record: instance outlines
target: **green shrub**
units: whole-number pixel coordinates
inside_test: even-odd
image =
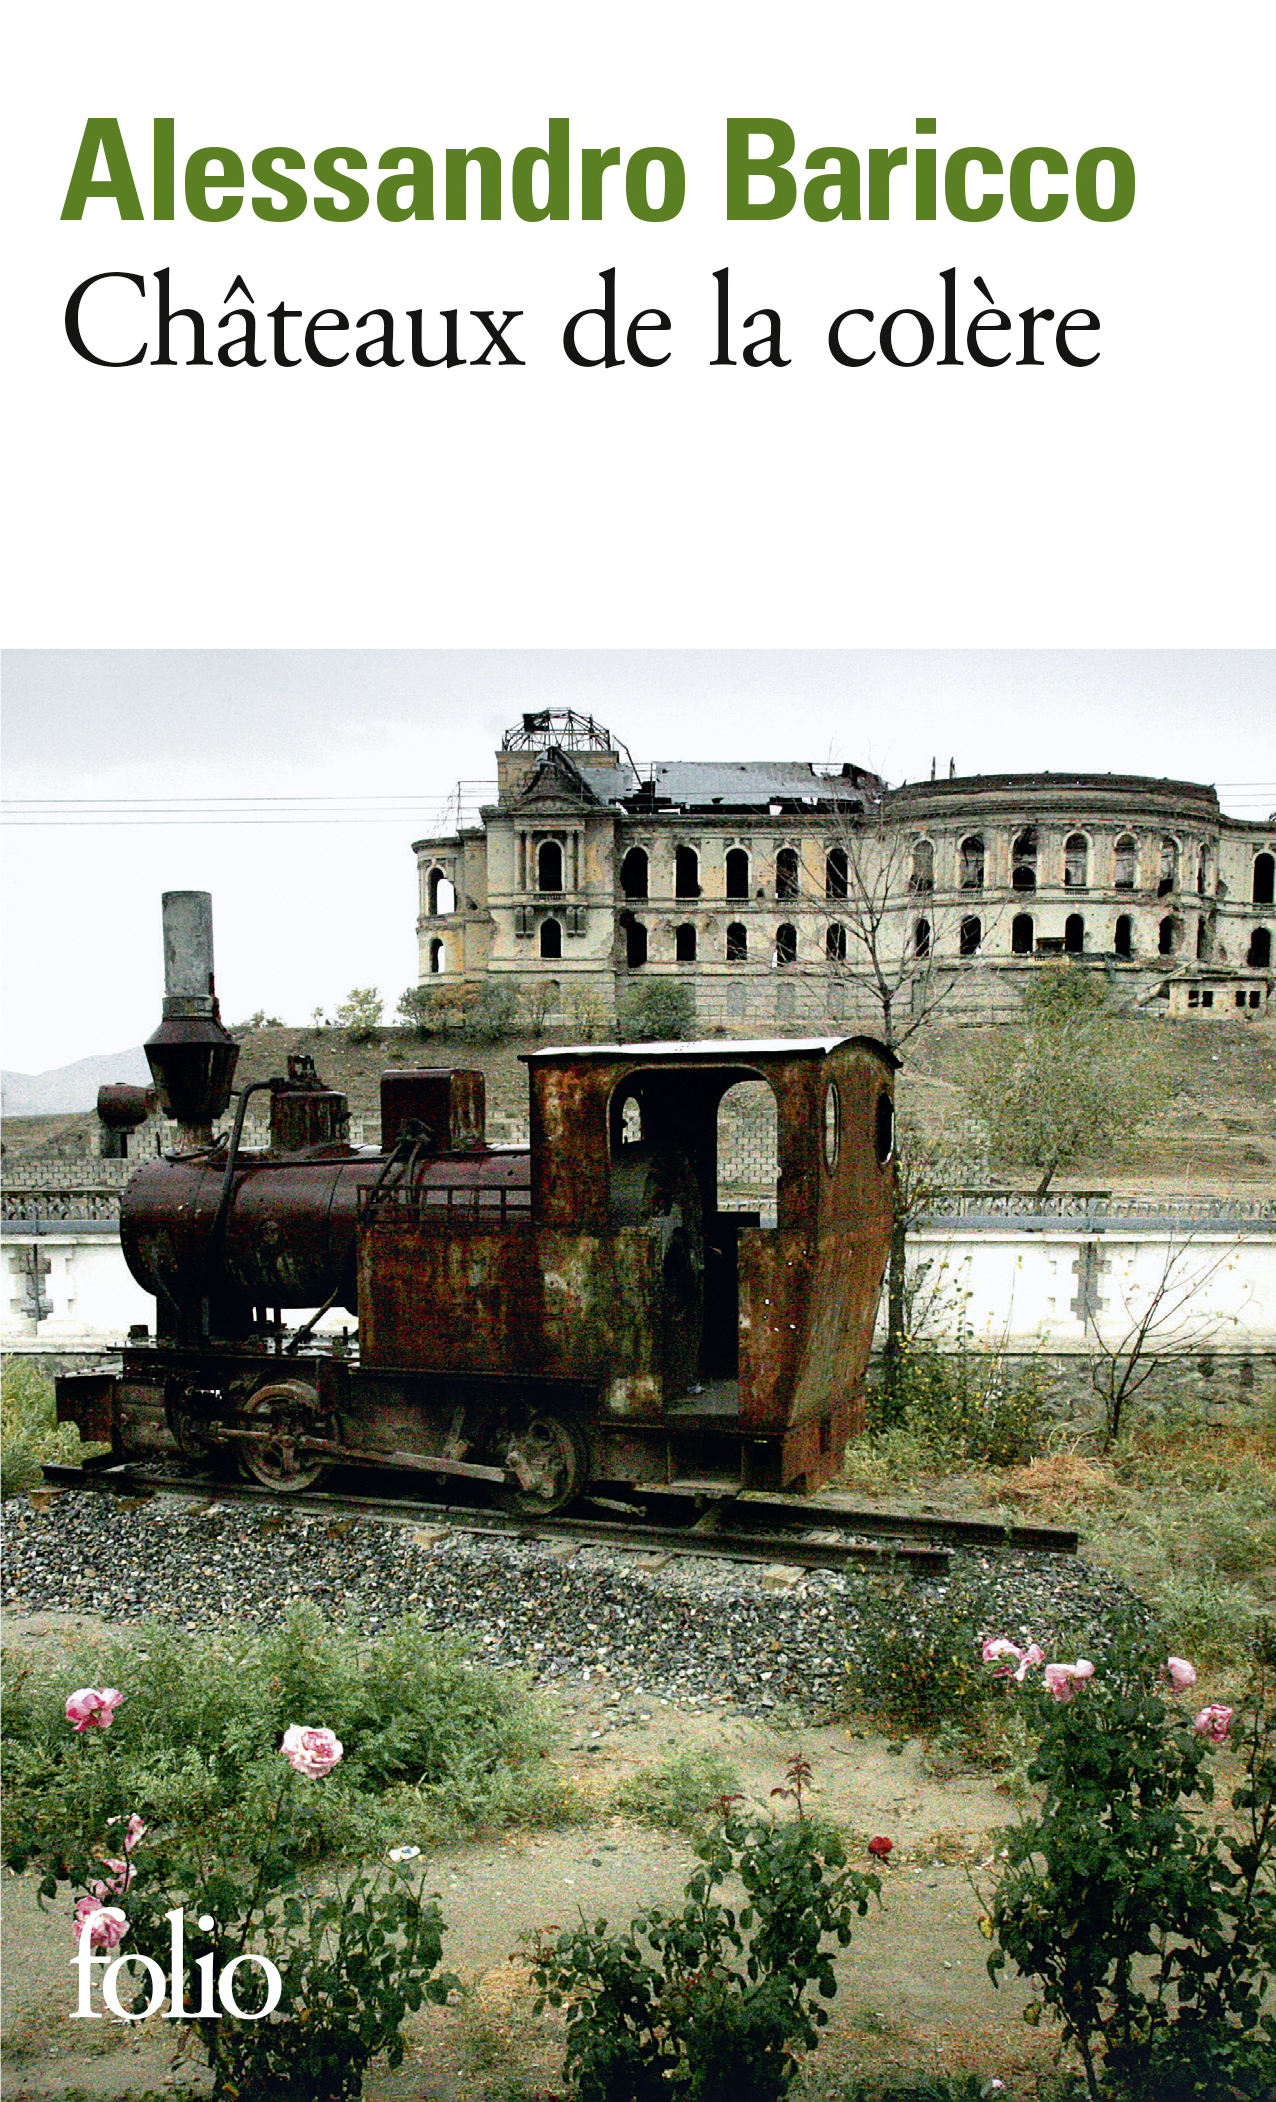
[[[0,1497],[8,1498],[39,1484],[45,1461],[77,1464],[84,1456],[76,1426],[57,1424],[53,1382],[34,1360],[15,1357],[6,1360],[0,1370]]]
[[[371,1042],[378,1040],[385,1002],[376,987],[352,988],[344,1002],[337,1007],[335,1014],[336,1025],[345,1030],[349,1041],[353,1043]]]
[[[1008,1466],[1026,1461],[1038,1451],[1042,1432],[1043,1404],[1041,1384],[1034,1368],[1014,1368],[1000,1351],[967,1349],[947,1354],[918,1344],[906,1344],[891,1368],[889,1394],[884,1379],[873,1397],[872,1429],[904,1428],[919,1440],[937,1468],[968,1463]]]
[[[479,988],[473,1000],[462,1010],[455,1032],[459,1041],[466,1044],[483,1045],[498,1042],[515,1031],[518,1023],[517,1001],[510,989],[488,984]]]
[[[617,1032],[619,1041],[675,1041],[694,1037],[696,1023],[694,995],[691,987],[677,979],[656,977],[632,985],[618,1005]]]
[[[980,1706],[996,1694],[981,1663],[979,1649],[981,1630],[978,1598],[972,1593],[951,1594],[941,1601],[916,1598],[910,1582],[885,1579],[868,1585],[858,1611],[858,1638],[862,1654],[848,1670],[849,1688],[859,1705],[895,1729],[910,1733],[931,1732],[948,1723],[973,1728]]]
[[[798,1815],[781,1821],[741,1815],[730,1808],[695,1848],[702,1865],[688,1881],[681,1913],[654,1908],[636,1918],[624,1934],[609,1934],[605,1919],[561,1933],[545,1928],[533,1939],[536,2012],[548,2005],[567,2009],[566,2071],[580,2102],[776,2102],[789,2091],[796,2071],[794,2045],[812,2049],[828,2017],[820,2002],[836,1996],[831,1942],[847,1947],[853,1913],[863,1917],[880,1880],[849,1868],[839,1838],[803,1816],[802,1792],[810,1770],[801,1759],[790,1762],[791,1796]],[[716,1893],[729,1876],[743,1884],[745,1903],[737,1910],[722,1904]]]
[[[711,1748],[686,1747],[657,1765],[627,1778],[616,1788],[613,1799],[617,1809],[655,1826],[698,1836],[718,1813],[722,1800],[738,1793],[741,1779],[735,1766]]]
[[[99,1830],[108,1815],[137,1810],[149,1823],[184,1819],[228,1844],[241,1817],[276,1773],[278,1744],[285,1727],[298,1720],[321,1722],[346,1743],[347,1755],[325,1790],[312,1795],[312,1853],[378,1851],[392,1841],[431,1842],[448,1835],[520,1823],[554,1822],[572,1814],[574,1798],[547,1758],[555,1730],[516,1676],[484,1667],[409,1621],[370,1642],[325,1624],[317,1609],[305,1604],[268,1635],[230,1625],[211,1635],[148,1625],[136,1636],[80,1644],[57,1663],[24,1661],[10,1670],[3,1734],[7,1773],[6,1858],[13,1862],[75,1844],[75,1834]],[[110,1762],[80,1759],[63,1711],[67,1694],[84,1684],[117,1686],[126,1696],[112,1725]]]

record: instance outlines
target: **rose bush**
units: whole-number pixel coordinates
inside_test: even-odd
[[[1132,2098],[1130,2102],[1210,2102],[1259,2095],[1276,2076],[1276,2021],[1266,2000],[1276,1963],[1276,1709],[1261,1688],[1236,1708],[1212,1704],[1191,1720],[1164,1694],[1189,1688],[1196,1676],[1187,1660],[1159,1658],[1132,1630],[1119,1630],[1095,1665],[1048,1665],[1015,1696],[1031,1712],[1039,1739],[1027,1778],[1041,1790],[1039,1808],[1005,1835],[1005,1868],[991,1901],[985,1930],[998,1943],[988,1962],[994,1984],[1007,1962],[1039,1985],[1041,2003],[1053,2009],[1080,2053],[1089,2093]],[[1201,1814],[1215,1794],[1209,1762],[1238,1713],[1245,1717],[1244,1779],[1231,1795],[1231,1818],[1213,1823]]]
[[[43,1859],[42,1899],[54,1897],[65,1881],[84,1889],[74,1906],[73,1935],[106,1952],[129,1936],[129,1953],[152,1959],[166,1975],[172,1948],[171,1911],[182,1911],[187,1972],[181,1983],[183,2008],[206,1956],[216,1977],[239,1956],[267,1959],[278,1971],[282,1987],[275,2012],[257,2018],[252,2007],[185,2019],[180,2047],[194,2037],[207,2053],[216,2102],[293,2102],[355,2102],[371,2059],[381,2055],[397,2066],[403,2055],[402,2025],[409,2009],[446,1999],[458,1981],[438,1972],[444,1927],[438,1908],[402,1865],[344,1877],[336,1888],[305,1891],[298,1882],[313,1827],[307,1812],[312,1789],[342,1760],[343,1744],[327,1727],[291,1725],[278,1749],[283,1772],[271,1794],[256,1793],[237,1825],[233,1852],[207,1846],[207,1834],[176,1819],[150,1829],[137,1811],[119,1811],[104,1820],[98,1833],[70,1834]],[[123,1703],[122,1693],[84,1688],[66,1703],[66,1716],[99,1780],[104,1749],[85,1742],[82,1731]],[[122,1827],[123,1854],[106,1854],[109,1834]],[[127,1895],[128,1911],[105,1900]],[[265,1985],[259,1961],[250,1974]]]

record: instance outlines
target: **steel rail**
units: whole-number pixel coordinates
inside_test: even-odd
[[[569,1514],[538,1516],[396,1496],[315,1490],[284,1496],[257,1484],[164,1474],[143,1464],[114,1463],[106,1455],[95,1464],[46,1463],[42,1472],[48,1485],[135,1497],[178,1496],[212,1504],[243,1502],[281,1512],[389,1517],[411,1524],[439,1523],[469,1532],[509,1537],[570,1539],[581,1545],[594,1544],[753,1563],[777,1563],[806,1568],[842,1569],[852,1563],[924,1576],[947,1572],[952,1548],[933,1541],[888,1537],[830,1540],[827,1531],[849,1529],[850,1514],[807,1504],[794,1514],[794,1524],[826,1535],[812,1540],[782,1526],[721,1524],[722,1504],[714,1503],[692,1524],[652,1523],[639,1515],[631,1519]],[[762,1499],[767,1521],[779,1499]]]

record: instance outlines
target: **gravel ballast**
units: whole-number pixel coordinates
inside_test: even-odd
[[[70,1490],[37,1510],[22,1496],[3,1505],[4,1605],[10,1614],[94,1614],[115,1625],[152,1619],[202,1628],[230,1619],[272,1626],[290,1604],[309,1598],[328,1615],[376,1634],[407,1614],[438,1635],[460,1639],[484,1662],[523,1669],[542,1685],[590,1680],[686,1706],[726,1705],[761,1715],[783,1705],[808,1720],[822,1719],[843,1696],[845,1672],[857,1657],[860,1603],[878,1578],[866,1572],[772,1572],[730,1562],[475,1533],[434,1525],[162,1497],[139,1503]],[[1000,1551],[958,1551],[946,1579],[902,1580],[901,1613],[957,1588],[973,1592],[986,1630],[1044,1644],[1098,1632],[1130,1594],[1113,1575],[1073,1557]]]

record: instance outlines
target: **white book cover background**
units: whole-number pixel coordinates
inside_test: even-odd
[[[5,153],[11,288],[6,592],[8,797],[57,799],[72,822],[9,833],[7,1067],[31,1074],[142,1036],[154,1025],[160,889],[204,886],[216,896],[219,982],[233,1018],[259,1007],[298,1020],[368,982],[394,1000],[415,972],[412,842],[458,778],[488,777],[501,732],[527,707],[563,704],[594,712],[640,756],[854,759],[896,780],[940,770],[1088,767],[1260,785],[1272,778],[1271,601],[1271,283],[1266,164],[1271,17],[1261,6],[1025,5],[587,6],[225,6],[210,17],[130,0],[108,13],[75,1],[12,23]],[[1134,209],[1109,225],[1067,210],[1054,222],[916,220],[907,179],[888,220],[727,222],[724,148],[729,117],[784,120],[795,134],[794,170],[817,148],[917,148],[917,120],[934,118],[936,152],[1052,145],[1067,158],[1119,146],[1137,171]],[[269,309],[521,310],[511,332],[524,365],[454,369],[95,367],[74,355],[63,327],[68,295],[97,271],[161,271],[214,338],[232,281],[242,277],[265,336]],[[180,203],[184,159],[202,146],[252,154],[285,143],[302,153],[422,145],[434,156],[439,217],[422,222],[197,220]],[[983,295],[1005,310],[1090,308],[1102,321],[1094,366],[839,367],[826,346],[831,318],[847,308],[939,312],[948,268],[967,316]],[[580,149],[670,145],[686,164],[686,203],[669,223],[642,224],[611,188],[601,222],[580,218]],[[669,314],[668,364],[582,370],[563,356],[563,327],[614,268],[621,322],[647,307]],[[107,201],[59,218],[86,122],[117,118],[148,217],[125,223]],[[530,224],[510,212],[509,163],[560,117],[571,123],[572,216]],[[447,147],[498,149],[506,181],[500,222],[440,216]],[[779,314],[785,367],[715,367],[715,270],[730,269],[737,342],[749,311]],[[150,144],[155,117],[173,118],[180,202],[171,223],[151,218]],[[241,798],[342,798],[265,825],[230,806]]]

